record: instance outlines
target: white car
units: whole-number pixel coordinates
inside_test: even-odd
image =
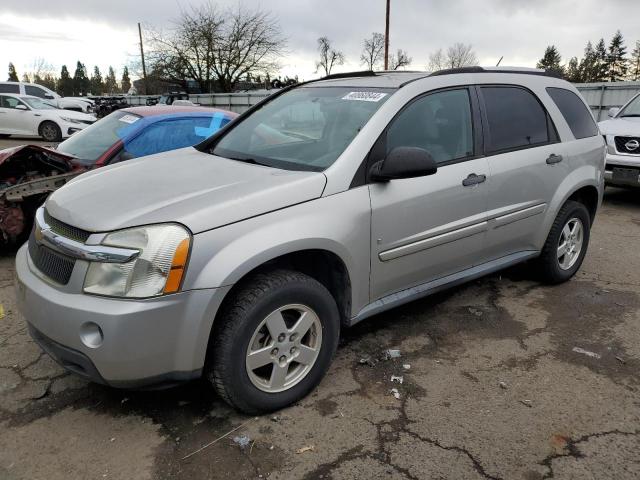
[[[41,85],[23,82],[14,82],[6,81],[0,83],[0,94],[9,93],[24,96],[34,96],[46,100],[61,109],[71,110],[89,113],[93,110],[94,102],[86,97],[62,97],[55,92]]]
[[[607,184],[619,186],[631,186],[640,187],[640,93],[619,109],[613,108],[609,110],[610,119],[599,123],[600,132],[606,137],[607,148],[605,178]]]
[[[0,138],[12,135],[34,135],[41,136],[45,141],[57,142],[90,125],[96,121],[95,116],[85,113],[60,109],[44,100],[33,96],[24,96],[8,94],[0,94]]]

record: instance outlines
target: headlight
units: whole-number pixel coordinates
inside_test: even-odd
[[[77,124],[81,123],[81,122],[75,119],[74,119],[67,117],[59,117],[63,120],[67,122]]]
[[[101,244],[110,246],[136,249],[141,252],[135,259],[126,263],[113,263],[91,262],[85,278],[84,293],[119,297],[142,298],[177,292],[180,288],[187,262],[190,247],[191,235],[184,227],[175,224],[141,226],[107,234]]]

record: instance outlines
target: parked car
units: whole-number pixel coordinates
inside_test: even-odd
[[[484,69],[477,67],[425,74],[408,72],[343,74],[285,89],[267,98],[201,144],[92,172],[54,192],[38,211],[35,231],[16,256],[17,298],[33,338],[62,365],[90,380],[118,387],[170,385],[205,375],[224,400],[241,411],[254,413],[279,409],[301,398],[321,381],[337,348],[340,330],[391,308],[529,259],[544,280],[554,284],[570,279],[580,267],[588,247],[590,230],[603,193],[604,142],[586,105],[572,85],[538,70]]]
[[[50,142],[57,142],[64,138],[66,138],[92,124],[96,121],[96,116],[80,112],[63,110],[42,99],[32,96],[25,96],[10,94],[0,94],[0,138],[16,135],[39,136]]]
[[[626,187],[640,187],[640,93],[619,109],[613,108],[609,110],[610,119],[599,123],[600,131],[605,137],[607,148],[605,178],[607,184]]]
[[[48,101],[48,102],[61,109],[70,110],[88,113],[91,113],[93,106],[93,101],[86,97],[63,97],[44,86],[36,84],[24,82],[13,82],[8,81],[4,82],[0,82],[0,94],[6,93],[24,96],[34,96]]]
[[[191,107],[135,107],[117,111],[58,145],[56,150],[31,145],[16,147],[0,151],[0,244],[12,244],[31,228],[34,211],[50,193],[85,171],[130,159],[193,145],[202,141],[238,115],[234,113],[211,108]]]

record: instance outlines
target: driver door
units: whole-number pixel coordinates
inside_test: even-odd
[[[386,144],[383,148],[386,153],[399,146],[419,147],[427,150],[438,164],[438,171],[432,175],[370,184],[370,193],[372,209],[372,246],[370,295],[372,300],[458,272],[474,266],[482,255],[487,227],[487,211],[489,172],[487,159],[479,157],[481,150],[481,131],[475,91],[465,88],[455,88],[430,93],[413,100],[396,116],[381,139]]]
[[[8,134],[17,134],[30,135],[37,134],[37,132],[34,133],[32,128],[33,118],[33,112],[22,102],[16,97],[0,95],[0,132]],[[16,109],[16,105],[22,105],[26,109]]]

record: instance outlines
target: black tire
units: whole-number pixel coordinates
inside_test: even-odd
[[[295,402],[303,397],[319,384],[329,368],[338,344],[340,329],[340,317],[335,300],[326,288],[313,278],[298,272],[287,270],[275,270],[270,272],[257,274],[243,283],[225,305],[216,320],[209,344],[205,374],[220,396],[233,407],[248,414],[256,414],[278,410]],[[310,307],[318,316],[322,330],[322,337],[317,357],[309,371],[298,383],[283,391],[275,393],[264,391],[256,387],[249,377],[246,366],[247,349],[255,331],[266,317],[277,309],[289,304],[300,304]]]
[[[62,138],[62,134],[59,126],[55,123],[51,121],[45,121],[40,125],[39,129],[39,133],[42,138],[46,141],[51,142],[59,142]]]
[[[551,284],[556,284],[565,282],[575,275],[583,261],[589,245],[591,222],[590,215],[586,207],[581,203],[569,200],[563,206],[560,210],[552,226],[540,256],[537,260],[538,271],[543,282]],[[583,237],[581,250],[574,264],[569,269],[561,269],[560,262],[558,256],[558,248],[563,229],[573,219],[577,219],[582,222],[583,230]]]

